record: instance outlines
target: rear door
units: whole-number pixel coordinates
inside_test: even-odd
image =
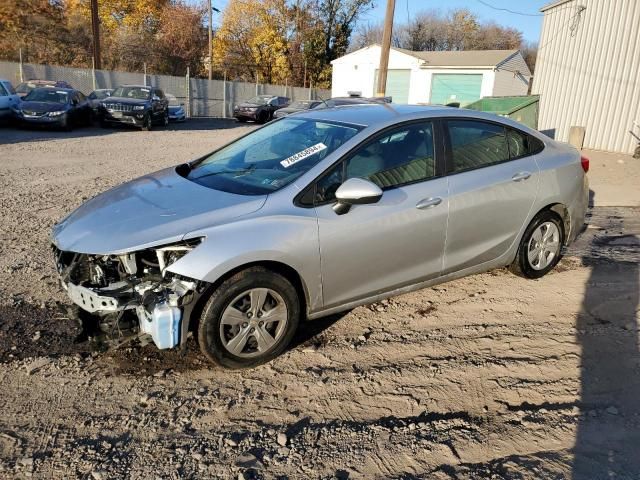
[[[451,119],[446,121],[448,137],[449,204],[450,212],[445,251],[444,274],[489,262],[503,255],[518,238],[535,200],[538,191],[539,171],[534,155],[528,153],[527,136],[497,123],[466,119]]]
[[[0,82],[0,118],[8,118],[12,114],[11,110],[11,106],[14,104],[11,93],[7,89],[3,82]]]

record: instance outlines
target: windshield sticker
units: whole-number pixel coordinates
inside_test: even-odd
[[[327,148],[326,144],[319,143],[314,145],[295,154],[280,162],[283,167],[287,168]]]

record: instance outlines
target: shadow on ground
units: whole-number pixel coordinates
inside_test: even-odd
[[[640,298],[639,268],[640,256],[640,209],[632,209],[630,215],[622,216],[612,214],[607,216],[607,229],[596,231],[582,257],[584,265],[592,269],[586,287],[581,311],[577,319],[577,340],[581,347],[581,415],[577,431],[572,471],[574,480],[621,478],[640,478],[640,365],[637,312]],[[599,209],[598,215],[606,215],[606,209]]]

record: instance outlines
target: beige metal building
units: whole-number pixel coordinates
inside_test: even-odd
[[[584,148],[626,153],[632,153],[637,142],[630,133],[634,121],[640,123],[640,0],[559,0],[542,7],[544,18],[532,88],[532,93],[540,95],[539,129],[555,131],[555,139],[567,141],[570,126],[585,126]]]

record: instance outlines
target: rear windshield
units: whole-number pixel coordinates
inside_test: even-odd
[[[30,91],[23,99],[23,101],[36,101],[40,102],[61,103],[67,103],[69,97],[69,93],[65,91],[61,91],[46,87],[44,88],[38,88]]]
[[[186,177],[199,184],[210,188],[243,195],[259,195],[271,193],[291,183],[356,134],[361,127],[300,118],[286,118],[270,124],[245,136],[214,153],[194,165]]]

